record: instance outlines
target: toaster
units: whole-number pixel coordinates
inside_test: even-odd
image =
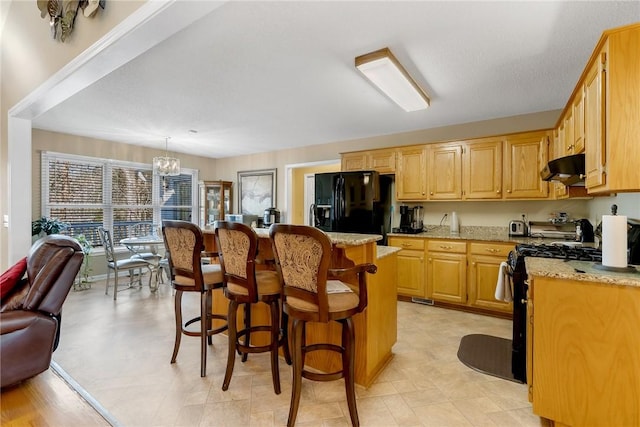
[[[527,226],[525,222],[524,221],[516,220],[512,220],[509,224],[509,235],[512,236],[526,236],[527,234]]]

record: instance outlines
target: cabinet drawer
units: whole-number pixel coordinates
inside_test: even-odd
[[[428,242],[428,251],[433,252],[463,253],[466,253],[466,242],[451,241],[445,240],[433,240]]]
[[[393,237],[389,239],[389,246],[399,247],[403,249],[416,250],[424,250],[424,239],[416,238],[397,238]]]
[[[504,257],[506,258],[510,251],[514,249],[514,245],[508,244],[486,243],[471,243],[469,253],[476,255],[484,255]]]

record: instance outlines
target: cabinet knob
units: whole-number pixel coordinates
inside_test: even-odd
[[[496,192],[498,194],[502,191],[499,189],[497,189]]]
[[[430,191],[430,195],[433,195],[435,193],[431,192]]]
[[[511,193],[511,192],[510,188],[508,191],[507,189],[507,193]]]

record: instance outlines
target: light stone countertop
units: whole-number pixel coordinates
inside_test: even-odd
[[[597,269],[593,267],[599,263],[588,261],[566,260],[533,257],[526,257],[525,261],[527,273],[530,276],[547,277],[552,278],[603,283],[617,285],[640,287],[640,267],[636,267],[636,272],[616,272]]]
[[[431,225],[425,227],[425,232],[415,234],[395,233],[389,233],[388,236],[397,237],[412,238],[446,239],[457,240],[484,241],[508,243],[518,244],[519,243],[536,244],[549,243],[558,241],[560,239],[520,236],[509,236],[508,227],[482,226],[461,226],[459,234],[451,234],[449,226],[437,226]]]
[[[378,245],[377,248],[377,259],[380,259],[398,252],[402,249],[398,247],[388,246],[384,246]]]
[[[347,233],[335,232],[326,232],[333,244],[345,246],[356,246],[378,241],[383,239],[382,235],[370,234]],[[253,228],[259,238],[269,238],[269,228]],[[202,233],[214,233],[213,228],[204,228]]]

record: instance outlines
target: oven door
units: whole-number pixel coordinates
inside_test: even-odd
[[[527,308],[526,301],[528,287],[525,263],[525,257],[521,255],[516,251],[512,251],[508,257],[508,265],[509,263],[514,296],[513,307],[512,357],[512,372],[515,379],[526,383],[526,330]]]

